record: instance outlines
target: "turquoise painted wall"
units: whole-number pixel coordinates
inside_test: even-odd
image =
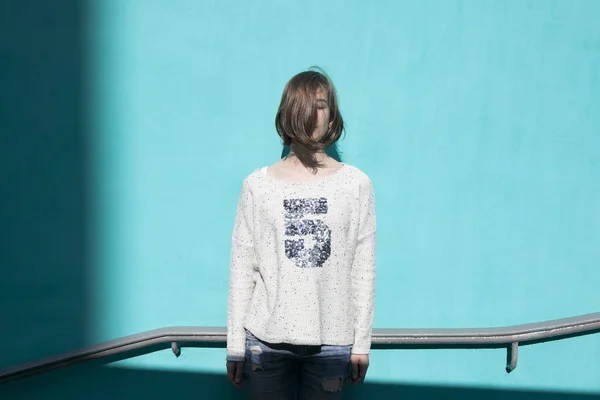
[[[282,152],[273,122],[283,86],[292,75],[314,64],[326,68],[336,84],[348,132],[340,144],[342,159],[370,174],[376,191],[378,222],[378,285],[375,327],[486,327],[519,324],[600,311],[600,23],[600,1],[343,1],[261,2],[129,1],[104,0],[87,6],[90,155],[91,209],[89,294],[90,312],[86,314],[86,342],[93,343],[164,326],[181,325],[225,325],[230,237],[241,180],[255,168],[275,162]],[[374,384],[491,390],[590,393],[600,394],[600,336],[595,335],[521,348],[518,369],[507,375],[504,350],[416,350],[374,351],[368,381]],[[168,350],[115,364],[114,370],[194,374],[223,374],[224,349],[185,349],[178,360]]]

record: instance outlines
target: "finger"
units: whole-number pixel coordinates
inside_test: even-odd
[[[228,363],[227,368],[227,376],[229,381],[233,386],[237,387],[241,386],[235,382],[235,378],[236,368],[237,363]]]
[[[358,383],[362,383],[364,380],[365,379],[368,367],[368,364],[361,364],[359,370],[359,376]]]
[[[243,363],[239,362],[241,363],[237,363],[236,371],[235,376],[235,380],[236,384],[241,384],[243,371]]]
[[[365,378],[367,369],[368,369],[368,363],[363,363],[365,362],[358,361],[357,364],[358,372],[356,377],[353,377],[352,382],[355,386],[363,382]]]
[[[355,381],[358,377],[358,372],[359,365],[358,367],[358,362],[354,361],[352,361],[352,380]]]
[[[230,383],[234,384],[234,371],[232,365],[229,363],[227,363],[227,377],[230,382]]]

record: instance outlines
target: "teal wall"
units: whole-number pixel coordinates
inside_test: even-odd
[[[84,51],[86,46],[82,22],[83,7],[78,1],[70,0],[37,2],[35,7],[19,0],[0,1],[0,369],[25,361],[68,351],[88,343],[86,316],[90,312],[88,298],[88,276],[91,266],[88,250],[91,230],[87,216],[89,212],[89,174],[86,147],[85,112],[86,108]]]
[[[348,132],[339,145],[343,160],[364,170],[374,181],[378,217],[378,283],[375,327],[486,327],[519,324],[600,311],[600,23],[600,1],[313,1],[292,2],[128,1],[107,0],[86,4],[86,124],[89,177],[88,274],[84,274],[88,308],[81,326],[88,344],[160,327],[178,325],[225,325],[230,237],[241,181],[256,168],[276,161],[282,150],[273,123],[282,88],[290,77],[312,65],[324,66],[336,83]],[[491,390],[588,393],[600,394],[600,336],[593,335],[521,348],[518,368],[509,375],[504,370],[506,353],[501,350],[402,350],[373,352],[368,381],[376,387],[440,387],[450,394],[458,386],[491,394]],[[115,370],[211,377],[224,372],[224,349],[185,349],[178,360],[167,350],[115,364],[101,375],[110,383]],[[52,390],[60,391],[66,375],[58,374]],[[23,353],[22,360],[42,352]]]

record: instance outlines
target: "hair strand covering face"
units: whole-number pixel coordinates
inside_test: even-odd
[[[343,119],[339,110],[336,91],[329,77],[322,71],[308,70],[295,75],[285,86],[275,121],[276,129],[285,146],[289,146],[304,166],[312,169],[315,174],[318,168],[323,166],[315,159],[315,153],[323,150],[334,144],[340,137],[344,129]],[[315,140],[312,136],[317,126],[317,93],[320,88],[325,94],[330,112],[327,131],[320,140]]]

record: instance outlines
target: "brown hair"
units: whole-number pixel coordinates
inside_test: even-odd
[[[284,89],[275,121],[276,129],[285,146],[289,146],[305,167],[313,169],[313,173],[317,173],[317,168],[323,166],[315,158],[315,152],[323,150],[332,145],[339,139],[344,129],[343,119],[339,110],[336,91],[330,79],[322,70],[316,71],[311,68],[292,77]],[[315,140],[312,136],[317,124],[317,92],[320,88],[325,92],[330,112],[328,121],[331,125],[320,140]]]

